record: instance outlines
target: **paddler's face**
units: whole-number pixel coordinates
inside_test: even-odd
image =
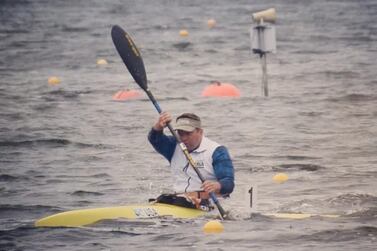
[[[203,131],[202,129],[198,129],[198,128],[191,132],[184,131],[182,130],[177,130],[177,132],[181,141],[185,144],[189,152],[197,148],[200,144],[202,139]]]

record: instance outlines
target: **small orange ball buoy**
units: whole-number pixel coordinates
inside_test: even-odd
[[[214,19],[209,19],[207,22],[207,24],[209,28],[213,28],[216,24],[216,20]]]
[[[287,181],[288,179],[288,175],[284,173],[279,173],[273,176],[273,180],[277,183],[281,184]]]
[[[119,91],[113,95],[112,99],[116,101],[123,101],[133,99],[135,99],[141,96],[140,92],[135,90],[122,90],[120,91]]]
[[[102,59],[97,59],[97,62],[96,60],[97,65],[107,65],[108,63],[106,59],[100,58]]]
[[[183,29],[184,30],[180,30],[179,35],[182,37],[186,37],[190,34],[189,33],[187,30]]]
[[[52,76],[48,78],[48,84],[54,86],[52,85],[57,85],[61,82],[59,78],[55,76]]]
[[[229,83],[221,83],[217,81],[215,82],[205,88],[202,92],[201,96],[204,97],[214,97],[212,96],[219,97],[240,97],[240,91],[233,85]]]
[[[224,227],[220,221],[215,220],[211,220],[205,224],[203,228],[203,232],[207,234],[211,234],[220,233],[224,231]]]

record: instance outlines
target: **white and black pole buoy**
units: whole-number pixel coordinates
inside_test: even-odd
[[[267,61],[266,59],[267,53],[276,53],[276,34],[274,25],[272,25],[276,19],[276,12],[274,8],[269,9],[254,13],[252,15],[253,21],[257,24],[252,27],[250,32],[251,36],[251,46],[253,53],[258,54],[260,58],[262,67],[262,93],[265,97],[269,96],[267,74]]]

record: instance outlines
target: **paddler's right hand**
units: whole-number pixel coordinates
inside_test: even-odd
[[[172,120],[170,114],[166,112],[162,112],[160,115],[158,120],[153,127],[154,130],[158,131],[162,131],[167,125]]]

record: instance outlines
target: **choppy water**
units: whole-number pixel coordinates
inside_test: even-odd
[[[255,1],[146,1],[108,0],[84,1],[2,0],[0,7],[0,250],[164,250],[172,248],[186,250],[375,250],[377,234],[377,195],[376,191],[377,139],[377,82],[376,74],[377,38],[377,3],[373,0],[358,1],[334,0],[301,1],[297,0]],[[35,220],[47,215],[72,209],[141,203],[169,188],[170,177],[166,161],[154,152],[146,139],[146,134],[158,115],[146,97],[128,102],[114,102],[111,97],[116,91],[126,88],[137,89],[111,43],[110,28],[117,23],[132,35],[143,55],[152,91],[164,109],[175,115],[188,111],[197,112],[203,119],[208,136],[229,147],[235,163],[237,187],[232,198],[224,203],[224,208],[232,210],[237,220],[224,222],[225,232],[217,235],[204,235],[201,229],[207,219],[188,221],[150,220],[137,222],[117,221],[79,229],[39,229],[32,227]],[[270,98],[262,97],[260,88],[261,68],[257,57],[250,52],[251,12],[274,6],[278,13],[277,32],[278,54],[268,56]],[[213,80],[234,83],[243,94],[239,99],[209,99],[200,97],[201,90]],[[270,212],[306,212],[318,214],[338,214],[343,216],[335,219],[316,217],[304,220],[276,220],[262,215]],[[252,215],[245,199],[246,190],[252,185],[258,190],[257,207]],[[274,184],[271,177],[278,172],[286,172],[290,179],[284,184]],[[46,79],[54,74],[63,80],[58,86],[49,86]],[[101,67],[96,65],[97,58],[107,58],[109,65]],[[214,30],[207,27],[209,17],[218,20]],[[179,37],[179,29],[189,29],[189,37]]]

